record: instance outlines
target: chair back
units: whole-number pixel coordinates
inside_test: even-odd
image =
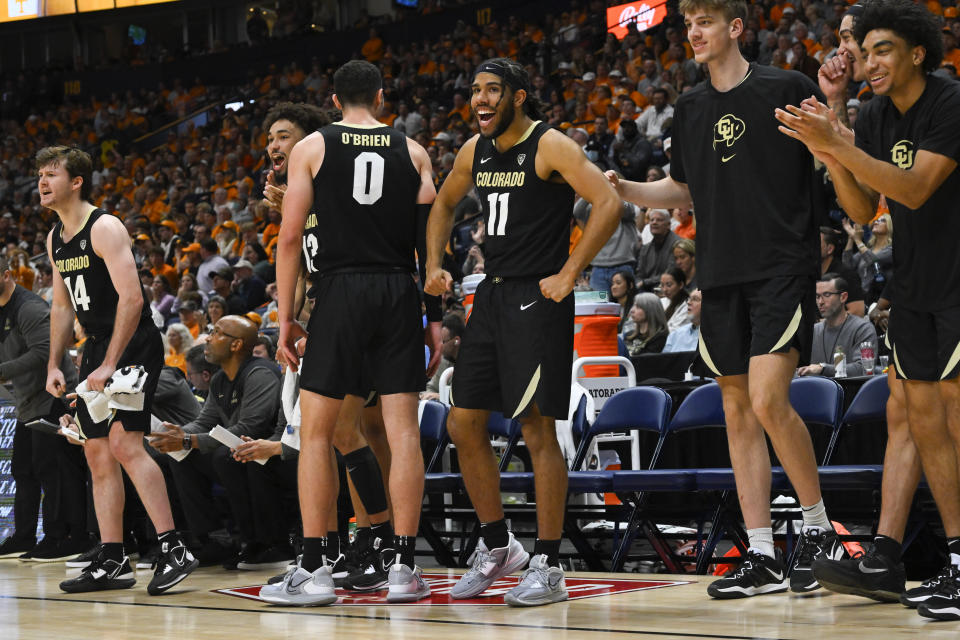
[[[449,443],[449,438],[446,425],[448,410],[446,406],[436,401],[429,400],[424,402],[420,422],[420,437],[434,442],[434,449],[426,461],[425,472],[430,473],[438,470],[443,453]]]

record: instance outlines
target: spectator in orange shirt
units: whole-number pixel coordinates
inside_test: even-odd
[[[451,114],[455,113],[459,114],[463,122],[471,122],[471,113],[470,106],[462,94],[456,91],[453,95],[453,107],[450,112]]]
[[[164,365],[180,369],[186,375],[186,366],[185,361],[186,353],[193,346],[195,337],[190,329],[182,323],[173,323],[167,329],[165,336],[167,345]]]
[[[154,246],[148,252],[148,260],[150,267],[151,274],[154,276],[162,276],[167,280],[171,291],[177,290],[179,286],[179,275],[176,269],[172,265],[168,264],[164,261],[164,251],[162,247],[158,246]]]
[[[679,237],[691,240],[695,240],[696,234],[696,225],[694,216],[692,210],[687,207],[673,209],[673,217],[679,224],[673,230]]]
[[[384,54],[384,43],[375,28],[369,29],[369,37],[364,43],[361,48],[361,53],[368,62],[375,63],[381,60]]]

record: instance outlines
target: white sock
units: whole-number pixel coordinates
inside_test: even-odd
[[[960,554],[955,553],[951,553],[950,556],[950,561],[953,566],[956,567],[960,568]]]
[[[758,552],[773,559],[775,556],[772,527],[764,527],[766,528],[747,529],[750,549]]]
[[[801,506],[804,524],[804,530],[810,527],[817,527],[825,531],[831,531],[834,529],[827,515],[822,499],[815,504],[810,506]]]

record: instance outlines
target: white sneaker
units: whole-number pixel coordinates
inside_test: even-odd
[[[285,576],[283,581],[261,587],[259,597],[268,603],[292,606],[316,606],[333,604],[338,600],[329,566],[324,565],[311,573],[298,566],[295,571],[289,571]]]
[[[508,592],[504,597],[505,603],[512,606],[537,606],[568,600],[563,570],[558,567],[550,567],[547,563],[547,557],[544,553],[533,557],[528,568],[523,574],[519,584]]]
[[[406,565],[397,562],[390,568],[388,580],[388,593],[386,599],[388,603],[414,602],[427,597],[431,594],[431,590],[422,577],[422,573],[419,567],[410,568]]]
[[[472,566],[460,579],[450,592],[450,596],[455,599],[465,599],[472,598],[481,593],[497,580],[518,570],[528,563],[530,556],[510,532],[508,543],[505,547],[488,550],[482,537],[479,541],[476,549],[471,557]]]

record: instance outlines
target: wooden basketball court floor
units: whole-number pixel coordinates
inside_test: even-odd
[[[385,640],[452,638],[459,640],[517,638],[526,640],[588,638],[725,639],[809,639],[960,638],[960,622],[929,621],[898,604],[878,604],[861,598],[818,592],[808,595],[779,594],[724,602],[710,600],[705,589],[713,577],[622,574],[568,574],[568,578],[643,579],[684,582],[678,585],[581,599],[527,610],[495,605],[362,605],[309,608],[281,608],[213,591],[263,583],[271,572],[228,572],[216,567],[200,569],[166,595],[154,598],[145,593],[150,571],[141,571],[134,589],[69,595],[56,588],[67,572],[63,564],[40,564],[0,560],[0,640],[42,639],[209,639],[378,638]],[[451,583],[459,572],[438,569],[427,573],[445,574]]]

